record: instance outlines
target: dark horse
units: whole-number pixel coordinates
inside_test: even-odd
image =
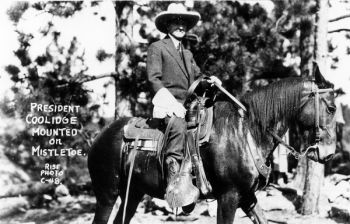
[[[333,85],[324,79],[317,69],[314,80],[296,77],[284,79],[247,94],[240,99],[248,110],[247,115],[243,118],[237,113],[237,109],[229,102],[216,102],[214,106],[214,121],[210,137],[209,143],[200,149],[207,178],[213,187],[213,197],[218,200],[217,217],[217,223],[233,223],[236,210],[240,206],[254,223],[267,223],[260,207],[256,202],[255,191],[262,186],[263,179],[257,169],[255,157],[259,157],[265,162],[269,153],[273,148],[276,142],[271,133],[282,136],[292,124],[296,124],[303,135],[304,140],[311,146],[315,143],[315,130],[319,129],[321,141],[327,131],[327,127],[332,121],[335,110],[333,90],[321,91],[326,88],[333,88]],[[114,223],[122,223],[126,192],[127,174],[130,166],[131,156],[135,159],[130,187],[130,192],[127,202],[125,218],[125,223],[129,223],[134,214],[139,203],[145,194],[159,198],[164,198],[165,184],[161,177],[159,166],[154,153],[140,150],[132,150],[125,158],[121,152],[123,139],[123,128],[130,118],[123,118],[114,122],[104,129],[94,142],[89,154],[88,165],[97,202],[94,223],[106,223],[110,220],[114,220]],[[313,147],[302,151],[311,159],[323,163],[331,158],[331,153],[321,150],[317,147]],[[114,205],[119,195],[121,203],[116,217],[110,217]]]

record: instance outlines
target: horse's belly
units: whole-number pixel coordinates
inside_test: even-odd
[[[162,198],[164,197],[164,183],[162,177],[161,169],[158,161],[156,157],[154,152],[144,151],[139,150],[136,155],[134,167],[133,172],[132,181],[138,189],[147,194],[153,197]]]

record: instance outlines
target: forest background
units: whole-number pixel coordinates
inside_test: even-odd
[[[85,156],[54,158],[31,156],[32,145],[48,146],[49,138],[31,136],[33,126],[25,122],[25,118],[30,112],[30,103],[74,105],[80,106],[79,113],[75,114],[79,121],[79,134],[73,138],[68,136],[63,138],[63,147],[78,147],[87,153],[92,141],[103,127],[116,118],[127,116],[150,116],[151,106],[151,99],[145,71],[148,44],[164,37],[154,26],[154,19],[157,14],[167,8],[169,2],[160,1],[74,2],[15,2],[5,1],[1,3],[1,22],[3,31],[0,38],[1,50],[1,65],[0,76],[1,80],[0,115],[0,152],[2,160],[9,160],[12,168],[25,170],[25,174],[15,174],[11,171],[2,172],[0,184],[5,185],[14,185],[29,181],[38,181],[40,171],[46,162],[57,162],[63,166],[64,174],[61,179],[70,187],[89,182]],[[311,74],[301,69],[303,65],[302,56],[305,52],[301,42],[302,35],[313,29],[312,19],[317,11],[316,1],[304,1],[288,0],[269,1],[186,1],[185,4],[189,9],[198,11],[203,17],[188,37],[187,43],[203,73],[218,76],[223,82],[223,86],[234,95],[238,97],[246,92],[282,78],[293,76],[307,76]],[[345,151],[350,152],[350,111],[349,104],[350,70],[347,64],[350,58],[350,47],[349,16],[338,20],[338,15],[348,15],[350,11],[350,2],[333,0],[329,2],[328,45],[327,66],[321,67],[322,72],[327,79],[335,83],[339,93],[340,109],[343,113],[345,122],[343,133]]]

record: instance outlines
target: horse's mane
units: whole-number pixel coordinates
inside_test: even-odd
[[[301,95],[305,80],[299,77],[293,77],[289,78],[286,78],[246,94],[241,99],[248,109],[248,118],[250,125],[250,127],[254,134],[258,139],[263,141],[262,136],[267,130],[267,128],[272,128],[277,125],[277,121],[281,121],[283,126],[288,126],[288,122],[294,119],[300,108]]]
[[[288,125],[287,122],[292,120],[297,114],[300,106],[301,94],[305,80],[299,77],[291,77],[276,82],[264,87],[259,88],[251,92],[246,94],[241,98],[241,102],[248,108],[248,115],[246,119],[249,125],[244,127],[249,128],[251,132],[259,143],[267,141],[268,140],[263,137],[266,133],[267,128],[273,128],[274,125],[277,125],[277,121],[282,121],[281,125]],[[237,113],[231,113],[238,110],[231,103],[227,102],[216,104],[216,114],[228,122],[224,122],[228,125],[233,127],[226,127],[232,130],[237,127],[238,117]],[[217,124],[217,128],[222,128],[223,124]]]

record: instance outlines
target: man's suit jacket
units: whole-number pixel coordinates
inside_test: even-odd
[[[186,98],[186,93],[190,86],[197,78],[201,76],[200,70],[194,61],[192,53],[188,50],[184,49],[183,52],[184,60],[182,60],[179,53],[176,49],[172,40],[168,36],[166,38],[153,43],[148,49],[147,62],[147,70],[148,80],[150,81],[152,89],[155,93],[160,89],[164,87],[168,89],[177,100],[183,104]]]

